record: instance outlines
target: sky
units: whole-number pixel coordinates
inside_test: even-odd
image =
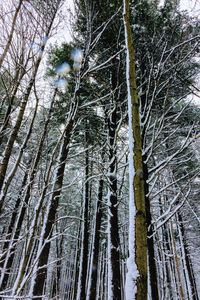
[[[70,25],[70,17],[69,10],[71,10],[73,14],[74,10],[73,0],[68,0],[66,1],[65,1],[62,9],[62,13],[67,16],[66,17],[65,21],[67,25],[55,38],[58,43],[62,43],[64,41],[69,41],[71,40]],[[200,0],[180,0],[180,6],[181,10],[188,10],[189,13],[195,16],[200,18]],[[161,3],[165,1],[166,0],[160,0]]]
[[[196,17],[200,16],[200,0],[181,0],[180,7],[181,5],[181,9],[187,10],[193,15],[198,16]]]

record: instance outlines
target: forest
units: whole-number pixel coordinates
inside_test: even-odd
[[[91,300],[200,300],[200,121],[200,56],[200,25],[199,18],[180,8],[180,0],[10,0],[6,1],[0,0],[0,7],[0,299]],[[65,37],[70,31],[70,38]]]

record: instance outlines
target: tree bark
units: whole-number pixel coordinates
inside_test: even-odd
[[[87,121],[86,119],[85,134],[85,145],[86,149],[85,158],[85,177],[84,192],[83,213],[82,234],[82,243],[80,264],[79,283],[78,287],[77,300],[84,300],[86,299],[87,283],[88,265],[89,253],[89,158],[88,141],[88,134]]]
[[[130,5],[128,0],[124,0],[124,17],[125,37],[127,52],[127,85],[128,93],[129,115],[129,138],[130,156],[134,156],[130,160],[130,172],[132,173],[130,179],[133,186],[133,192],[130,193],[129,206],[130,221],[129,230],[129,251],[128,270],[126,282],[126,294],[128,299],[132,299],[143,300],[147,299],[147,233],[145,199],[144,179],[142,153],[142,141],[140,123],[140,106],[137,92],[135,62],[135,52],[131,30],[129,6]]]
[[[1,192],[9,162],[12,152],[14,144],[15,141],[17,137],[22,123],[25,111],[29,98],[32,89],[35,81],[38,70],[39,67],[43,56],[39,56],[37,60],[34,67],[33,73],[26,90],[24,95],[21,101],[19,110],[14,127],[13,128],[7,143],[5,149],[2,160],[1,159],[0,166],[0,192]],[[46,31],[46,35],[48,36],[50,32],[57,11],[55,11],[52,17],[48,27]],[[2,212],[3,202],[2,200],[0,203],[0,216]],[[41,52],[43,52],[46,44],[46,41],[41,47]]]
[[[13,239],[16,240],[19,238],[20,231],[24,220],[24,218],[30,198],[31,194],[31,189],[34,183],[35,178],[38,166],[41,156],[45,138],[50,120],[52,114],[54,102],[55,100],[56,91],[55,90],[49,111],[47,119],[45,123],[41,138],[40,139],[37,151],[29,175],[27,187],[25,188],[23,200],[22,201],[19,197],[16,203],[14,212],[13,212],[11,220],[11,225],[12,223],[13,225],[15,221],[16,223],[15,233],[14,231],[13,234]],[[12,241],[9,243],[4,244],[5,251],[7,246],[8,253],[7,256],[8,256],[8,260],[6,262],[5,269],[10,270],[14,259],[16,247],[16,244],[13,245]],[[2,287],[0,288],[5,288],[7,284],[9,278],[7,272],[4,276],[2,283]],[[19,212],[18,209],[21,203],[23,203],[21,208]],[[17,218],[16,212],[18,212],[18,218],[16,222],[16,220],[16,216]],[[9,231],[11,235],[12,232],[10,231],[13,226],[8,228],[10,229]],[[9,245],[10,249],[8,249]]]
[[[14,210],[12,214],[11,218],[7,231],[6,240],[10,239],[15,241],[7,241],[4,243],[3,250],[4,255],[1,258],[0,266],[1,270],[1,276],[0,291],[2,291],[6,288],[8,280],[10,275],[12,264],[14,259],[15,251],[15,244],[14,244],[19,235],[20,234],[16,235],[18,231],[15,227],[18,212],[21,201],[21,197],[24,189],[25,188],[28,177],[28,169],[27,169],[25,174],[23,180],[20,193],[15,204]],[[12,237],[12,236],[14,229],[16,233],[15,233],[14,237]],[[10,253],[11,249],[13,251]]]
[[[184,249],[183,249],[185,253],[185,262],[187,269],[190,284],[192,295],[192,299],[190,300],[197,300],[199,299],[196,286],[196,282],[194,276],[193,269],[188,248],[185,231],[183,224],[183,222],[182,217],[180,212],[177,213],[178,219],[178,220],[182,236],[183,240],[183,245]]]
[[[100,237],[100,233],[102,214],[102,210],[103,190],[103,185],[104,181],[102,177],[99,181],[98,200],[97,199],[96,214],[95,220],[94,237],[93,252],[92,256],[91,271],[91,282],[90,284],[88,293],[89,295],[88,299],[91,300],[95,299],[96,297],[97,283],[98,267],[99,253]]]
[[[1,70],[2,64],[9,49],[12,41],[14,31],[17,19],[17,17],[21,8],[23,0],[19,0],[19,2],[17,8],[16,8],[12,23],[11,30],[8,37],[8,41],[7,42],[3,52],[1,56],[0,57],[0,68]]]
[[[117,170],[117,156],[116,149],[117,127],[117,107],[116,99],[112,99],[111,106],[113,106],[108,113],[108,140],[109,154],[108,183],[108,283],[108,299],[121,300],[121,286],[120,263],[120,257],[119,253],[120,249],[119,226],[118,221],[118,206],[117,189],[118,191],[117,182],[117,176],[116,178]],[[114,72],[117,70],[113,70],[113,77],[115,77]],[[116,81],[116,78],[112,78],[112,81]],[[113,88],[116,83],[113,82]]]
[[[146,163],[145,164],[146,158],[146,156],[143,156],[143,167],[144,181],[145,195],[146,213],[146,217],[148,232],[149,237],[147,238],[148,256],[148,262],[150,279],[150,283],[151,295],[153,300],[159,300],[158,287],[157,276],[157,272],[155,254],[154,244],[153,233],[152,220],[151,215],[150,204],[150,200],[148,195],[149,193],[148,176],[148,167]]]
[[[64,175],[64,171],[69,149],[69,145],[74,123],[72,120],[70,120],[65,133],[64,140],[62,145],[60,157],[59,161],[59,165],[54,186],[54,190],[50,201],[50,205],[45,226],[43,240],[43,245],[45,241],[45,244],[40,255],[38,265],[39,270],[37,272],[33,290],[33,295],[34,297],[42,295],[44,290],[45,282],[47,274],[47,265],[49,256],[50,246],[50,241],[47,241],[51,238],[53,231],[53,227],[55,222],[59,201],[60,196],[63,183]]]

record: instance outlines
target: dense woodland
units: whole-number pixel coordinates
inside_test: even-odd
[[[157,0],[75,0],[73,14],[64,8],[68,0],[10,0],[0,2],[0,236],[0,299],[115,300],[199,300],[200,290],[200,114],[198,80],[199,76],[200,20],[179,9],[179,1],[165,0],[162,4]],[[63,42],[58,42],[62,32],[69,30],[69,21],[72,38]]]

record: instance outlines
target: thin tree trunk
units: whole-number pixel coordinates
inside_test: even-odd
[[[0,198],[0,203],[4,203],[5,198],[9,187],[11,183],[13,178],[15,175],[19,165],[21,161],[21,159],[25,149],[26,149],[27,145],[28,142],[32,133],[34,123],[38,107],[38,99],[37,99],[35,107],[33,116],[28,130],[27,134],[19,151],[19,153],[16,160],[14,164],[14,166],[9,174],[6,178],[4,182],[2,190],[2,194]]]
[[[16,83],[12,92],[11,90],[8,96],[7,93],[5,97],[4,97],[6,100],[6,104],[8,100],[9,102],[6,111],[4,115],[4,118],[1,126],[0,133],[0,145],[1,145],[3,140],[5,136],[5,132],[8,126],[12,109],[15,98],[21,81],[25,73],[25,72],[24,68],[21,73],[20,75],[20,70],[18,69],[16,73],[15,77],[13,80],[13,82],[17,82]]]
[[[77,300],[85,300],[86,298],[87,285],[86,287],[88,271],[89,247],[89,158],[88,141],[88,134],[87,129],[88,131],[87,124],[86,123],[85,129],[86,133],[85,134],[85,144],[86,148],[85,159],[85,178],[84,193],[83,214],[82,241],[81,254],[80,265],[79,282],[78,287]]]
[[[49,256],[50,246],[50,241],[47,240],[51,238],[53,231],[53,227],[55,222],[59,201],[60,196],[63,183],[64,175],[64,171],[69,149],[69,145],[74,123],[72,120],[70,120],[66,129],[64,139],[61,150],[61,152],[59,161],[59,165],[54,186],[54,190],[50,201],[50,205],[46,221],[44,225],[45,226],[43,239],[43,243],[46,242],[40,254],[38,265],[38,269],[33,289],[33,297],[40,296],[44,293],[43,292],[47,273],[47,265]]]
[[[18,212],[19,217],[18,218],[16,225],[15,232],[13,232],[13,239],[14,241],[18,239],[24,218],[30,198],[31,189],[33,185],[41,155],[42,153],[42,149],[44,144],[45,138],[52,113],[55,99],[56,91],[55,91],[51,104],[46,122],[45,123],[41,138],[39,144],[30,173],[27,187],[26,187],[23,199],[23,201],[20,201],[22,199],[17,199],[19,200],[16,204],[17,206],[22,202],[22,206],[20,212]],[[7,254],[8,258],[7,263],[6,261],[5,269],[10,270],[13,262],[16,248],[16,244],[12,245],[13,244],[12,240],[10,244],[9,242],[9,251]],[[8,275],[6,274],[5,274],[3,279],[2,280],[2,288],[5,288],[7,284],[8,279]],[[13,218],[16,218],[16,211],[13,212],[12,222],[13,222]],[[11,251],[13,252],[11,254],[10,251]]]
[[[19,111],[15,125],[8,140],[3,156],[2,160],[0,164],[0,192],[1,192],[5,177],[5,176],[7,169],[9,160],[12,152],[13,146],[18,134],[23,118],[23,117],[30,93],[34,82],[38,67],[39,67],[39,60],[35,68],[35,71],[33,76],[30,81],[24,98],[21,102]],[[0,215],[1,215],[3,203],[3,201],[1,201],[0,204]]]
[[[52,295],[54,300],[55,299],[59,299],[61,282],[61,261],[63,253],[63,236],[61,236],[61,238],[60,243],[57,238],[56,241],[56,260],[57,258],[55,269],[56,267],[55,274],[53,280]]]
[[[189,280],[189,284],[191,289],[191,293],[192,295],[191,300],[197,300],[199,299],[197,291],[196,284],[194,277],[193,270],[190,258],[190,255],[188,251],[188,247],[186,239],[185,230],[183,224],[183,222],[182,217],[180,212],[177,213],[178,217],[178,220],[182,237],[183,241],[183,250],[185,254],[184,256],[185,260],[185,263],[187,270],[186,270],[188,274]]]
[[[75,251],[76,255],[75,256],[75,260],[73,274],[73,285],[72,292],[70,300],[72,300],[76,299],[77,295],[78,286],[79,268],[80,261],[81,241],[80,243],[81,237],[81,232],[82,222],[80,222],[78,232],[78,238],[76,247]],[[82,212],[81,211],[80,217],[82,216]]]
[[[58,148],[63,139],[63,135],[64,136],[69,124],[69,122],[68,122],[64,132],[60,137],[56,145],[53,150],[48,168],[45,175],[43,187],[40,197],[36,206],[34,210],[33,220],[32,221],[30,226],[29,227],[29,232],[30,230],[27,240],[26,245],[23,250],[22,254],[22,258],[20,264],[18,274],[14,284],[12,292],[12,296],[16,295],[16,293],[19,294],[20,292],[24,287],[28,278],[33,270],[34,266],[28,269],[27,270],[27,265],[33,249],[34,245],[35,236],[38,226],[38,222],[41,212],[41,211],[49,184],[49,181],[51,176],[52,168],[54,160],[57,155],[55,154],[58,152]],[[43,240],[43,234],[42,236],[39,245],[41,250]],[[44,217],[43,212],[41,218],[43,221]],[[38,260],[38,257],[36,257],[36,260]],[[33,272],[36,272],[35,268]],[[47,206],[49,207],[51,203]]]
[[[33,73],[23,98],[20,104],[19,112],[17,116],[16,121],[9,138],[4,152],[3,157],[0,163],[0,192],[1,192],[9,162],[13,147],[15,141],[18,135],[18,133],[20,129],[24,114],[32,88],[34,84],[35,80],[42,57],[40,55],[35,64]],[[57,12],[55,12],[52,17],[51,21],[48,27],[46,34],[48,36],[50,32],[56,13]],[[0,202],[0,216],[2,212],[3,202]],[[43,52],[46,44],[46,42],[42,45],[41,50],[41,52]]]
[[[115,58],[112,60],[111,77],[111,83],[110,104],[109,110],[105,110],[105,114],[108,131],[108,136],[107,140],[108,148],[108,176],[107,174],[108,182],[108,288],[108,299],[110,300],[114,299],[121,300],[122,293],[121,286],[121,280],[120,257],[120,241],[119,232],[118,209],[118,193],[117,170],[117,142],[118,130],[121,120],[119,116],[118,108],[121,103],[120,79],[120,61]],[[116,52],[117,50],[117,44],[116,46]]]
[[[116,98],[112,103],[113,107],[111,109],[108,113],[108,140],[109,154],[108,183],[109,181],[108,190],[108,299],[110,300],[114,299],[117,300],[121,300],[121,286],[120,263],[120,258],[119,254],[120,248],[119,227],[118,222],[118,209],[117,186],[117,176],[116,178],[117,170],[117,158],[116,147],[117,125],[117,119],[116,102]]]
[[[170,220],[170,228],[171,242],[173,254],[174,263],[175,267],[175,275],[177,279],[178,290],[178,294],[181,300],[184,300],[184,292],[183,287],[182,280],[180,272],[179,258],[178,257],[176,249],[176,245],[173,231],[172,220]]]
[[[102,177],[99,181],[98,200],[97,199],[96,213],[94,231],[94,238],[92,254],[91,271],[91,275],[90,284],[88,287],[88,294],[87,299],[92,300],[96,298],[97,283],[98,267],[99,259],[100,233],[102,214],[102,210],[103,190],[103,185],[104,181]]]
[[[145,162],[147,157],[143,155],[143,166],[144,182],[145,194],[146,214],[146,219],[149,237],[147,238],[148,256],[148,263],[149,269],[150,281],[151,295],[153,300],[159,300],[158,287],[157,276],[157,272],[155,254],[154,244],[153,233],[152,220],[151,215],[149,194],[148,175],[148,168],[146,163]]]
[[[12,235],[14,230],[18,212],[19,207],[21,202],[21,198],[24,188],[25,188],[28,177],[28,169],[27,169],[24,175],[23,179],[20,193],[15,204],[14,210],[12,214],[10,222],[7,230],[6,239],[7,240],[4,244],[3,249],[3,254],[1,257],[0,267],[1,271],[0,290],[1,291],[5,289],[8,281],[11,270],[11,268],[13,261],[15,253],[15,247],[11,246],[17,242],[16,238],[15,240],[15,236],[13,238]],[[12,250],[12,253],[9,252]],[[10,242],[9,240],[10,238],[11,240]]]
[[[17,19],[17,17],[21,8],[23,1],[24,0],[19,0],[19,2],[17,8],[16,8],[12,23],[11,30],[8,37],[8,40],[5,47],[3,52],[1,56],[0,57],[0,70],[2,66],[2,64],[9,49],[12,41],[14,31]]]
[[[164,270],[164,274],[166,277],[166,281],[163,282],[163,285],[165,288],[162,294],[165,297],[169,295],[164,291],[167,291],[168,289],[170,299],[174,298],[173,297],[173,291],[172,278],[170,275],[171,272],[172,274],[172,264],[170,256],[171,254],[170,243],[168,229],[165,223],[161,228],[162,239],[161,241],[163,244],[163,248],[161,249],[163,257],[163,261],[164,267],[163,265]],[[164,214],[163,213],[163,209],[164,203],[161,202],[161,198],[159,196],[159,201],[160,215]]]

